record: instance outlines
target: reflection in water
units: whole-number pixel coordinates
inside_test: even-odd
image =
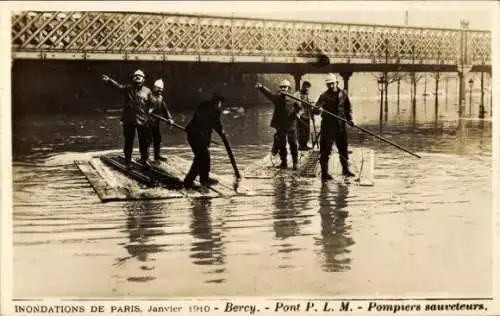
[[[479,137],[479,146],[482,150],[485,144],[484,139],[485,141],[485,124],[484,120],[480,120],[479,122],[479,126],[478,126],[480,130]]]
[[[118,119],[110,119],[102,126],[98,116],[23,117],[14,131],[15,157],[22,165],[13,167],[14,196],[13,233],[16,275],[14,293],[17,297],[70,295],[83,296],[98,293],[113,295],[154,296],[165,295],[164,289],[172,287],[172,295],[231,295],[237,292],[242,295],[254,295],[258,288],[253,282],[241,282],[241,274],[274,276],[273,295],[300,295],[307,291],[328,294],[356,295],[367,292],[365,280],[371,279],[373,288],[388,290],[380,294],[399,295],[408,290],[406,280],[394,278],[385,267],[386,263],[399,261],[405,243],[420,247],[405,264],[409,271],[417,271],[429,258],[434,266],[429,277],[421,280],[411,288],[414,293],[430,293],[436,291],[473,295],[490,292],[491,280],[489,229],[491,213],[475,211],[491,209],[491,138],[492,122],[473,119],[456,120],[454,107],[450,100],[451,115],[441,117],[438,131],[432,125],[433,115],[425,118],[419,105],[419,123],[412,131],[410,106],[396,121],[391,114],[383,136],[426,157],[418,160],[370,136],[361,144],[364,134],[360,133],[359,144],[373,149],[377,158],[375,186],[366,189],[328,184],[322,188],[319,180],[299,179],[251,180],[254,191],[275,192],[275,198],[249,197],[238,199],[148,201],[100,203],[84,177],[73,164],[75,151],[84,152],[117,147],[120,134]],[[259,160],[272,138],[272,130],[267,127],[272,112],[269,107],[247,109],[246,126],[227,121],[228,133],[238,145],[234,152],[242,167]],[[377,238],[377,227],[387,208],[376,208],[368,215],[361,211],[389,198],[391,211],[430,209],[423,218],[415,212],[398,212],[401,221],[413,221],[412,234],[402,234],[398,230],[384,232],[388,238],[396,238],[400,242],[387,244],[387,250],[374,257],[369,244],[370,236]],[[451,224],[447,227],[453,235],[466,236],[459,244],[441,239],[430,248],[424,243],[416,245],[413,238],[438,235],[441,227],[435,223],[444,221]],[[191,152],[180,132],[165,130],[168,152],[190,159]],[[232,176],[225,151],[213,149],[216,173]],[[366,114],[358,115],[361,125],[376,132],[378,115],[370,116],[370,102],[358,107]],[[114,294],[101,285],[114,283],[124,275],[126,284]],[[403,192],[404,203],[395,203],[387,192]],[[485,271],[468,277],[456,278],[462,271]],[[401,191],[401,186],[409,176],[414,182]],[[299,278],[288,277],[299,270],[308,271]],[[324,284],[340,275],[345,282]],[[187,263],[184,273],[180,276],[176,266]],[[257,248],[265,255],[250,257]],[[394,280],[394,287],[387,288],[387,278]],[[444,193],[435,191],[436,183],[445,189]],[[221,225],[225,216],[232,227]],[[181,289],[175,289],[174,280],[182,283]],[[109,260],[117,260],[116,266],[108,267]],[[96,276],[104,282],[87,282]],[[313,246],[307,233],[314,233]],[[348,227],[354,223],[359,230]],[[54,270],[54,256],[58,269]],[[83,139],[87,134],[96,136]]]
[[[294,267],[290,255],[294,252],[300,251],[301,249],[295,246],[288,238],[296,236],[300,234],[299,225],[297,222],[297,218],[300,213],[296,203],[305,197],[299,195],[297,189],[299,186],[296,179],[292,178],[288,184],[284,177],[276,177],[274,183],[274,196],[273,201],[275,207],[272,214],[273,218],[273,227],[276,239],[284,241],[276,245],[278,249],[277,251],[281,260],[289,260],[289,261],[278,266],[280,268],[290,268]]]
[[[117,259],[116,265],[123,265],[127,260],[135,257],[141,264],[141,270],[146,271],[151,271],[155,269],[153,263],[155,259],[150,257],[151,254],[158,253],[164,251],[163,246],[156,243],[154,237],[166,234],[161,228],[163,225],[161,204],[155,203],[149,200],[135,201],[125,204],[127,215],[126,229],[129,235],[129,242],[124,247],[130,255],[130,256]],[[156,279],[152,275],[136,277],[129,277],[128,281],[144,282]]]
[[[273,212],[273,226],[275,233],[277,239],[284,239],[295,236],[299,234],[299,227],[296,220],[298,213],[295,203],[298,198],[296,189],[298,186],[295,179],[291,179],[291,183],[287,184],[284,177],[276,177],[274,185],[274,200],[275,209]],[[289,244],[284,246],[290,246]]]
[[[467,131],[465,129],[465,120],[458,119],[456,139],[457,142],[456,147],[456,153],[460,155],[464,154],[466,149],[467,144],[467,140],[466,136]]]
[[[351,261],[346,255],[350,253],[349,247],[355,243],[350,236],[350,229],[352,228],[344,223],[349,213],[344,209],[347,207],[347,199],[349,191],[347,185],[338,184],[333,207],[331,201],[331,195],[334,190],[327,184],[323,184],[321,188],[320,197],[320,206],[319,213],[321,217],[321,238],[316,238],[315,244],[321,247],[321,266],[325,272],[335,272],[349,270]]]
[[[222,237],[220,229],[216,230],[213,228],[211,215],[209,213],[211,210],[211,199],[200,198],[192,200],[192,222],[190,226],[191,233],[195,240],[193,242],[191,248],[191,257],[194,264],[199,265],[214,266],[215,270],[208,272],[218,275],[225,272],[225,268],[216,266],[224,266],[226,257],[225,257]],[[221,283],[225,282],[225,279],[219,277],[218,278],[205,281],[211,283]]]

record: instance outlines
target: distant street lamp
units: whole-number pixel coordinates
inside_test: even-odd
[[[383,118],[383,97],[384,87],[385,81],[383,76],[377,79],[377,82],[380,93],[380,126],[381,126]]]
[[[473,84],[474,82],[472,78],[468,81],[470,89],[469,94],[469,115],[472,115],[472,92]]]
[[[397,83],[397,114],[400,114],[400,83],[401,79],[399,75],[398,74]]]
[[[481,72],[481,98],[479,110],[479,117],[480,119],[484,119],[485,112],[484,101],[484,72]]]

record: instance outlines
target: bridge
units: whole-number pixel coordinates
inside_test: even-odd
[[[392,26],[289,21],[169,14],[98,12],[40,12],[24,11],[12,15],[12,58],[17,59],[63,59],[118,60],[181,61],[242,63],[308,63],[316,61],[318,57],[328,58],[331,64],[363,65],[362,70],[379,69],[373,65],[397,65],[406,69],[410,64],[415,69],[426,71],[429,65],[452,69],[448,66],[467,65],[474,67],[491,67],[491,32],[467,30],[468,24],[461,29],[444,29]]]
[[[457,72],[464,92],[464,76],[471,71],[491,73],[491,31],[470,30],[467,22],[462,22],[460,29],[450,29],[398,26],[273,20],[164,13],[159,14],[130,12],[47,12],[23,11],[12,14],[12,59],[17,60],[27,59],[36,60],[134,61],[139,62],[160,62],[223,63],[237,66],[239,72],[260,73],[292,73],[297,84],[304,73],[338,72],[343,76],[346,87],[352,72],[383,72],[394,71],[417,72]]]

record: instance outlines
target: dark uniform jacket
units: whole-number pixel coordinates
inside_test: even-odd
[[[152,113],[165,117],[167,119],[172,119],[172,116],[169,110],[165,101],[165,97],[162,94],[156,95],[152,92],[149,96],[148,105],[148,111],[152,109]],[[155,122],[159,120],[155,118],[151,118],[151,121]]]
[[[220,136],[223,132],[223,129],[221,121],[221,111],[216,106],[213,101],[202,101],[199,105],[193,117],[186,127],[186,131],[188,132],[188,136],[194,136],[199,141],[207,145],[210,143],[211,138],[212,130],[215,130]]]
[[[135,123],[139,125],[144,125],[148,121],[147,106],[148,99],[151,92],[149,88],[142,86],[139,90],[135,85],[127,84],[125,85],[119,84],[114,85],[120,90],[125,97],[125,102],[122,114],[121,120],[125,123]]]
[[[296,124],[297,114],[300,110],[300,106],[297,102],[283,96],[278,93],[273,95],[266,87],[260,87],[259,89],[274,105],[274,110],[270,126],[277,129],[281,129],[288,130],[296,128]]]
[[[350,101],[346,91],[342,90],[332,91],[328,90],[321,94],[318,100],[316,105],[334,114],[344,118],[349,121],[353,120],[352,119],[352,110]],[[322,115],[322,119],[338,121],[338,120],[328,114],[323,112]]]

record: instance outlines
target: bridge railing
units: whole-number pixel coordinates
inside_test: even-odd
[[[283,57],[316,57],[320,55],[349,62],[391,63],[395,62],[445,64],[465,64],[491,65],[491,32],[454,29],[440,29],[388,26],[290,21],[166,14],[103,12],[42,12],[25,11],[12,14],[12,52],[48,52],[118,54],[160,54],[167,55]],[[462,52],[464,45],[467,51]]]

